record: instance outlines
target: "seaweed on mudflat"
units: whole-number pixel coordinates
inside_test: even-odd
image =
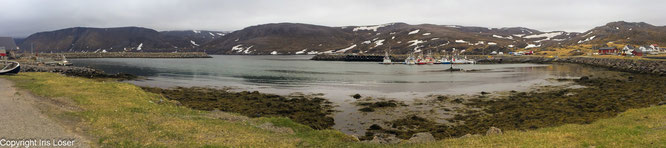
[[[185,106],[195,109],[208,111],[217,110],[238,113],[251,117],[287,117],[299,123],[310,126],[315,129],[328,129],[334,125],[334,119],[328,116],[333,112],[329,101],[325,99],[317,97],[312,98],[298,97],[287,97],[271,94],[266,94],[255,91],[232,92],[225,90],[221,90],[209,88],[202,88],[198,87],[186,88],[180,87],[172,89],[166,89],[147,87],[142,88],[149,92],[161,94],[168,99],[178,101]]]

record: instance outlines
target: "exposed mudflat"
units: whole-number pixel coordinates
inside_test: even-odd
[[[490,95],[483,93],[478,95],[436,96],[410,107],[415,108],[422,106],[429,108],[429,112],[402,113],[402,118],[391,120],[382,120],[376,124],[370,125],[362,139],[369,140],[377,133],[388,134],[394,134],[397,138],[408,139],[415,133],[428,132],[438,139],[459,137],[469,134],[482,134],[492,127],[496,127],[505,130],[526,130],[563,125],[568,123],[581,124],[587,124],[602,118],[610,118],[631,108],[637,108],[648,107],[666,101],[666,77],[651,75],[623,73],[619,72],[605,72],[598,76],[592,75],[574,79],[558,79],[554,81],[571,81],[573,85],[539,87],[527,92],[521,92],[511,91]],[[409,109],[396,108],[391,109],[394,113]],[[442,120],[442,116],[436,114],[448,114],[450,118]]]

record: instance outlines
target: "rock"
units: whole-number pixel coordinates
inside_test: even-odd
[[[409,143],[421,143],[435,141],[434,135],[433,137],[432,134],[427,132],[423,132],[421,133],[417,133],[412,136],[409,140]]]
[[[351,96],[356,99],[360,99],[362,96],[359,94],[354,94],[356,95]]]
[[[477,134],[471,135],[473,134],[466,134],[466,135],[459,137],[462,138],[468,138],[481,136]]]
[[[354,135],[351,135],[351,139],[355,142],[360,142],[360,138],[359,140],[358,136]]]
[[[378,134],[374,136],[372,140],[368,141],[371,143],[386,144],[395,144],[401,142],[401,140],[394,135],[388,134]]]
[[[662,101],[658,103],[659,106],[664,105],[666,105],[666,101]]]
[[[494,127],[491,127],[486,133],[486,135],[500,135],[502,134],[502,130],[498,128]]]

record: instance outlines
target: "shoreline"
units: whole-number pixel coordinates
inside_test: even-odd
[[[50,58],[58,60],[62,58],[63,54],[67,58],[71,59],[82,58],[213,58],[206,53],[202,52],[179,52],[175,53],[171,52],[107,52],[105,53],[39,53],[38,56],[43,57]],[[25,55],[26,53],[22,53]]]

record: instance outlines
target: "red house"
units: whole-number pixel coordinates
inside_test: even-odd
[[[600,55],[607,54],[616,54],[620,51],[617,48],[613,47],[602,47],[601,49],[600,47],[598,52]]]

